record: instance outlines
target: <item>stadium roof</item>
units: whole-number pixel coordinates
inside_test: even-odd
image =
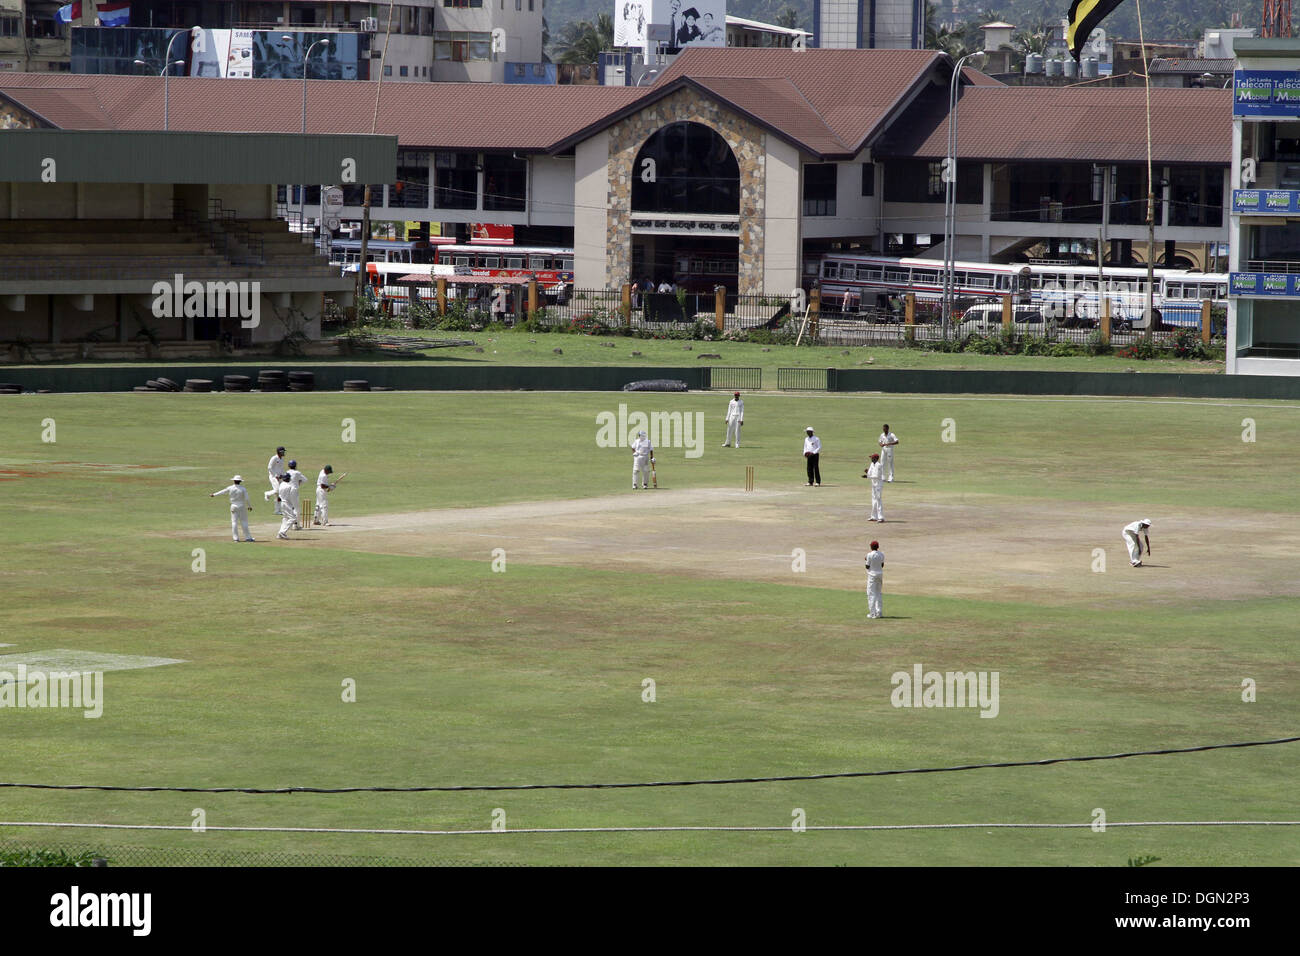
[[[1146,162],[1146,132],[1144,92],[1141,88],[1071,88],[969,86],[959,100],[958,157],[974,160],[1035,161]],[[1232,90],[1151,88],[1152,151],[1155,162],[1227,165],[1231,159]],[[938,158],[947,155],[947,98],[930,97],[924,108],[911,113],[906,127],[895,130],[880,151],[887,155]]]

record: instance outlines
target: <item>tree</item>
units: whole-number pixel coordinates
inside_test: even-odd
[[[779,26],[789,29],[793,29],[798,28],[799,22],[799,12],[792,7],[785,5],[777,15],[775,22]]]
[[[925,48],[946,52],[955,59],[968,52],[964,34],[965,26],[960,27],[956,30],[949,29],[948,25],[940,22],[940,14],[937,4],[927,2],[925,9]]]
[[[561,33],[559,39],[560,55],[557,62],[568,64],[597,64],[600,52],[614,50],[614,29],[612,17],[609,13],[599,13],[595,21],[583,20],[568,24]]]

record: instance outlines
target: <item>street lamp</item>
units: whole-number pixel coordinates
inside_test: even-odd
[[[314,49],[318,46],[328,47],[330,42],[326,37],[312,43],[308,48],[303,59],[302,112],[301,131],[304,136],[307,131],[307,75],[308,61]],[[300,190],[300,231],[305,227],[305,185],[301,185]],[[322,234],[324,231],[324,213],[323,190],[318,200],[321,216]],[[282,39],[292,42],[293,37],[285,35]]]
[[[164,80],[164,130],[169,130],[169,100],[167,80],[169,73],[170,67],[177,65],[184,65],[184,60],[178,59],[167,63],[160,69],[160,75]],[[152,67],[156,65],[156,61],[147,61],[140,59],[134,59],[134,65]],[[170,43],[168,54],[170,56]]]
[[[961,72],[966,61],[984,53],[974,52],[963,56],[957,60],[950,81],[947,153],[943,175],[945,187],[945,253],[942,312],[943,334],[945,341],[949,338],[954,290],[956,201],[958,105]]]

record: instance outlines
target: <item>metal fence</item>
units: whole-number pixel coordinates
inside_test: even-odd
[[[762,368],[716,366],[709,368],[708,388],[715,390],[746,390],[751,391],[760,390],[762,386]]]
[[[777,368],[777,386],[779,390],[816,391],[830,391],[835,389],[836,381],[836,369],[832,368],[819,369],[807,368]]]

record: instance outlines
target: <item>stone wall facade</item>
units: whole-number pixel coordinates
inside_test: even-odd
[[[713,129],[728,143],[738,163],[740,182],[738,289],[741,294],[763,293],[764,259],[763,223],[765,199],[765,133],[760,127],[690,89],[681,89],[609,127],[609,179],[606,246],[606,283],[612,289],[632,280],[631,186],[637,154],[648,139],[662,127],[678,122],[696,122]]]

